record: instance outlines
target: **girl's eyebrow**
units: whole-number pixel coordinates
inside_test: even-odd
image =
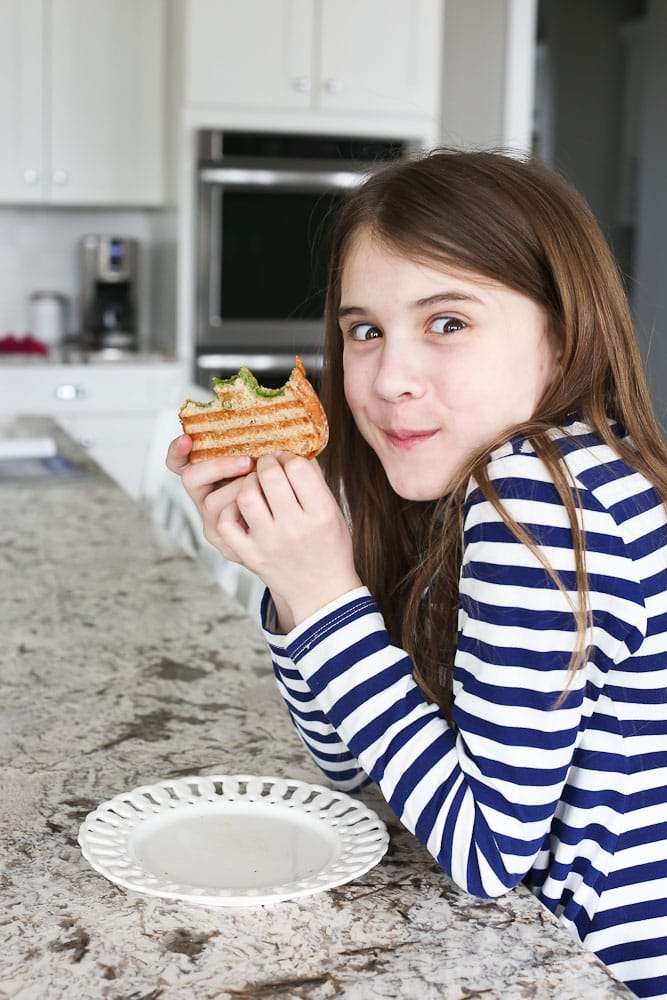
[[[442,303],[461,302],[470,302],[482,305],[483,300],[471,293],[453,289],[455,290],[439,292],[427,297],[416,300],[413,304],[414,308],[419,309]],[[349,305],[351,306],[341,306],[338,312],[339,319],[352,315],[363,315],[368,313],[369,311],[366,307]]]
[[[455,289],[450,291],[441,292],[418,300],[414,303],[415,307],[420,308],[440,303],[445,303],[461,301],[466,302],[471,302],[482,305],[483,303],[482,299],[470,293]]]
[[[368,310],[361,306],[347,306],[341,307],[338,311],[338,319],[351,315],[362,315],[368,312]]]

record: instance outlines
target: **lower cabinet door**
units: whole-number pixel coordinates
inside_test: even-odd
[[[143,412],[116,414],[80,414],[73,416],[60,416],[56,418],[60,426],[85,448],[93,459],[127,493],[135,500],[141,499],[150,447],[155,424],[155,414]]]

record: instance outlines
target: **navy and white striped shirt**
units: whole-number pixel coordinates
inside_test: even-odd
[[[372,778],[404,825],[418,837],[457,884],[477,896],[498,896],[524,880],[542,902],[640,997],[667,998],[667,515],[650,484],[579,422],[553,433],[579,491],[593,619],[588,661],[573,677],[567,673],[575,635],[571,606],[533,553],[515,538],[473,481],[466,496],[453,710],[458,731],[453,732],[438,707],[428,703],[415,683],[408,654],[391,644],[379,611],[365,587],[343,596],[283,637],[266,628],[278,683],[298,732],[328,779],[349,791]],[[567,515],[546,469],[528,442],[517,438],[491,455],[488,472],[507,509],[531,534],[576,600],[575,564]],[[554,706],[566,686],[566,700]]]

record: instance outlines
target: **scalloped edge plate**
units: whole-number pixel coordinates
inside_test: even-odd
[[[388,849],[389,837],[385,824],[363,803],[340,791],[291,779],[245,775],[195,775],[142,786],[104,802],[86,817],[77,836],[84,857],[94,869],[116,885],[136,892],[208,906],[243,906],[269,904],[323,891],[356,879],[378,864]]]

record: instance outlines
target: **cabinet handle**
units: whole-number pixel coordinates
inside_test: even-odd
[[[312,89],[312,80],[308,77],[302,76],[294,79],[293,82],[293,87],[297,92],[304,93],[309,93]]]
[[[343,81],[338,78],[329,78],[324,83],[324,89],[330,94],[335,95],[340,94],[343,90]]]
[[[52,179],[55,184],[59,185],[63,185],[67,183],[69,179],[69,175],[67,171],[63,170],[55,170],[52,175]]]
[[[72,384],[65,383],[57,386],[54,391],[54,395],[61,400],[72,400],[83,397],[87,394],[83,387]]]
[[[40,172],[35,168],[31,167],[25,169],[23,173],[23,179],[26,184],[35,184],[39,181],[40,177]]]

